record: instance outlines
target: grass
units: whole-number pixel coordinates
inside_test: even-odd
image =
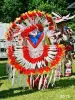
[[[6,63],[3,63],[3,60],[0,64],[0,76],[5,76],[6,74]]]
[[[23,87],[19,87],[16,85],[12,90],[11,86],[11,82],[8,80],[7,75],[4,68],[5,64],[0,64],[0,100],[75,100],[75,74],[74,76],[75,70],[75,65],[73,62],[73,75],[69,77],[63,77],[58,81],[56,82],[56,86],[52,88],[53,87],[49,87],[49,89],[37,91],[38,90],[29,90],[27,86],[26,89],[21,88]],[[3,70],[5,71],[2,71]]]

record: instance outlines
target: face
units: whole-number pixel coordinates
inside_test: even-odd
[[[66,23],[64,22],[60,22],[62,23],[57,23],[57,28],[59,29],[63,29],[64,27],[65,25],[66,27]]]

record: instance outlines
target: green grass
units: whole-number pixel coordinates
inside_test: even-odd
[[[38,90],[29,90],[27,86],[25,90],[21,87],[18,87],[16,84],[15,86],[12,90],[11,85],[11,83],[8,79],[6,74],[3,73],[6,71],[1,71],[5,68],[1,67],[6,65],[2,64],[4,65],[0,64],[0,76],[1,74],[0,79],[0,100],[75,100],[75,75],[70,76],[72,77],[63,77],[58,81],[56,82],[56,86],[52,88],[53,87],[49,87],[49,89],[37,91]],[[73,64],[73,74],[75,73],[75,64]]]
[[[2,63],[4,62],[0,63],[0,76],[5,76],[6,74],[6,63]]]
[[[74,74],[75,72],[75,60],[73,60],[74,64],[73,62],[72,65],[73,67],[72,68]]]

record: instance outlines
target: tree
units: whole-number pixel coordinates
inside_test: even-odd
[[[2,12],[3,0],[0,0],[0,20],[2,16]]]
[[[65,15],[69,13],[68,12],[66,9],[68,7],[69,3],[68,1],[70,0],[63,0],[65,1],[61,0],[0,0],[0,21],[5,22],[9,22],[14,21],[16,17],[21,16],[19,15],[29,10],[35,10],[33,9],[44,11],[48,13],[51,13],[52,11],[60,13],[61,15]]]
[[[28,8],[27,7],[28,2],[27,4],[28,0],[27,2],[24,0],[4,0],[4,2],[2,8],[3,15],[1,16],[3,16],[1,20],[4,22],[8,22],[13,21],[16,17],[20,16],[20,14],[26,11],[27,11]]]
[[[67,0],[62,1],[64,0],[41,0],[43,1],[39,0],[30,0],[30,3],[28,8],[31,10],[33,9],[37,9],[45,11],[51,13],[52,11],[57,12],[61,14],[67,14],[68,12],[66,9],[68,5],[69,4],[65,1]]]

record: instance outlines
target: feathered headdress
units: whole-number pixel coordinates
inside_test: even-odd
[[[70,17],[70,14],[69,14],[65,16],[61,16],[61,15],[54,12],[51,13],[55,16],[54,17],[55,23],[58,23],[66,21],[74,18],[75,16],[75,15],[74,15]]]

